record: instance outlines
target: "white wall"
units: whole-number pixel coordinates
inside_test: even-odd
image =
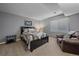
[[[19,32],[20,28],[20,27],[24,25],[24,20],[27,20],[28,18],[21,17],[16,15],[6,13],[0,12],[0,41],[3,40],[1,41],[5,40],[1,38],[3,38],[7,35],[11,34],[15,34]],[[40,23],[43,23],[45,27],[44,28],[44,32],[49,33],[47,34],[51,34],[50,29],[50,21],[57,20],[63,20],[64,18],[68,18],[68,19],[70,23],[69,22],[70,27],[69,25],[69,30],[78,30],[79,32],[79,14],[77,14],[67,17],[62,14],[62,15],[57,16],[53,17],[51,17],[42,21],[40,21]],[[33,21],[33,25],[35,25],[39,23],[39,21],[38,21],[32,19],[28,19]],[[63,22],[64,24],[64,21],[61,21],[61,24]]]
[[[79,14],[74,14],[76,15],[73,15],[69,17],[70,19],[70,30],[72,30],[79,31]]]
[[[53,26],[52,29],[51,29],[51,27],[50,27],[50,22],[55,20],[55,21],[61,20],[60,22],[61,24],[58,24],[62,26],[64,25],[64,26],[68,26],[68,27],[66,27],[66,30],[71,31],[73,30],[73,31],[79,31],[79,14],[77,14],[68,17],[64,16],[63,14],[55,17],[51,17],[43,21],[46,26],[46,27],[44,28],[46,33],[48,33],[48,34],[53,34]],[[56,23],[53,23],[54,26],[56,26]],[[67,21],[64,21],[65,18],[67,19]],[[66,24],[68,24],[66,25]],[[52,32],[51,31],[52,30]],[[65,32],[67,32],[65,31]],[[62,20],[63,20],[63,21]],[[65,23],[65,24],[64,24]],[[68,28],[68,29],[67,29]],[[51,30],[50,29],[51,29]]]
[[[33,19],[26,18],[19,16],[11,14],[0,12],[0,40],[3,41],[5,39],[3,39],[6,35],[19,34],[20,32],[20,27],[23,26],[24,26],[24,20],[32,20],[33,21],[33,25],[39,22]]]
[[[50,29],[51,29],[50,26],[50,22],[56,20],[57,21],[61,19],[66,18],[63,14],[53,17],[51,17],[42,21],[45,25],[44,31],[49,34],[52,33]]]

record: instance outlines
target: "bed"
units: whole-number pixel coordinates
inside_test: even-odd
[[[39,33],[35,31],[33,31],[33,28],[35,30],[35,27],[26,27],[22,26],[21,29],[21,39],[25,44],[27,47],[31,52],[35,49],[48,42],[49,37],[48,36],[46,33],[40,32]],[[33,32],[29,31],[30,28],[32,31]],[[29,32],[30,32],[30,33],[29,34]],[[40,36],[40,34],[41,34],[41,35]],[[28,29],[28,30],[27,30],[27,29]]]

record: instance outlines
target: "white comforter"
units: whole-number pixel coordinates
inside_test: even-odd
[[[46,33],[42,32],[33,32],[35,33],[30,33],[26,34],[28,33],[23,33],[22,37],[25,39],[28,45],[28,49],[30,49],[30,43],[32,40],[41,39],[41,37],[46,37]]]
[[[30,33],[33,35],[39,38],[40,40],[41,37],[45,37],[46,35],[46,33],[42,32],[37,32],[33,33]]]

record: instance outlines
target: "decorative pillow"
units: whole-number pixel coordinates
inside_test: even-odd
[[[65,38],[69,38],[70,36],[71,35],[67,34],[63,37]]]
[[[28,32],[28,29],[24,29],[24,32]]]
[[[29,29],[30,34],[31,33],[34,33],[35,31],[35,29]]]
[[[76,36],[79,36],[79,31],[77,31],[73,34]]]
[[[71,31],[67,33],[64,37],[65,38],[70,38],[72,34],[73,34],[77,31]]]
[[[67,33],[69,34],[70,35],[76,32],[77,31],[71,31]]]

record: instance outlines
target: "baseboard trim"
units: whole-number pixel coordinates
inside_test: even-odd
[[[0,44],[5,44],[7,42],[1,42]],[[20,40],[21,39],[17,39],[16,42]]]
[[[16,41],[19,41],[21,39],[16,39]]]
[[[5,44],[7,42],[1,42],[0,44]]]

